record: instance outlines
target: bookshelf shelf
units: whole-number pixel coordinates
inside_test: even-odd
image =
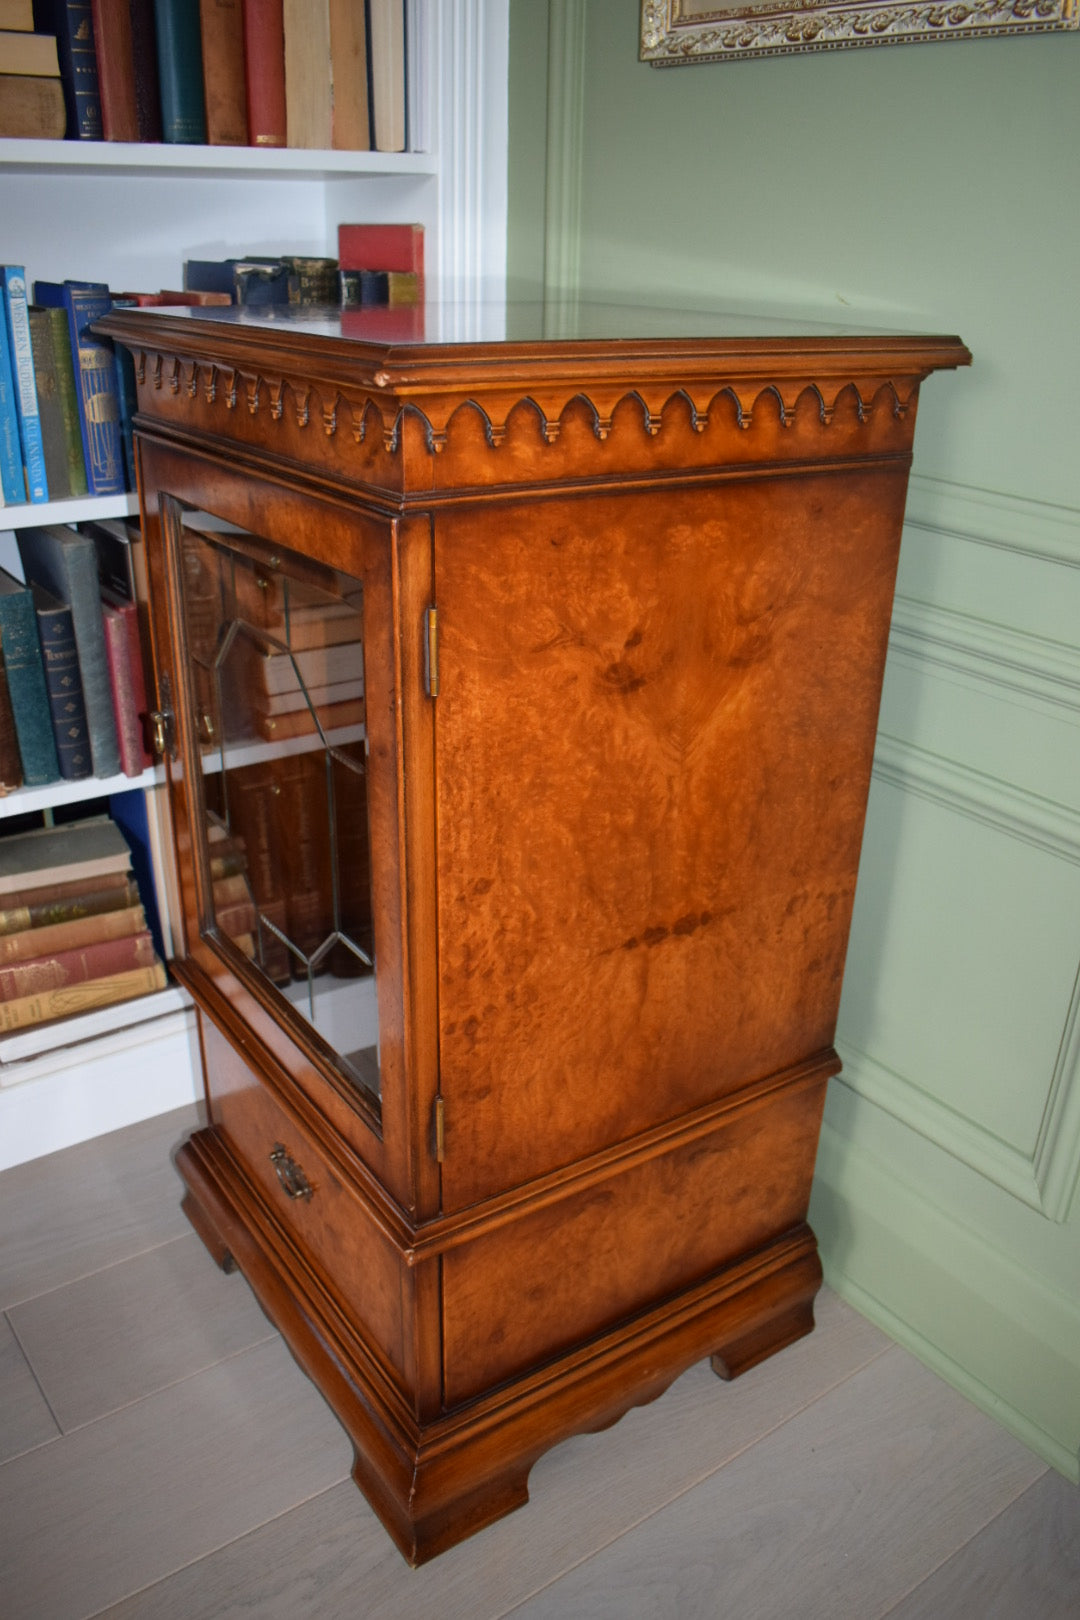
[[[111,496],[88,497],[43,503],[0,506],[0,531],[36,527],[56,523],[69,524],[89,520],[108,519],[138,514],[138,498],[135,492]]]
[[[174,145],[168,144],[36,140],[0,138],[0,164],[8,174],[73,174],[92,171],[118,176],[145,171],[204,179],[216,176],[325,179],[354,175],[392,178],[439,173],[439,163],[435,153],[390,153],[363,151],[323,151],[301,148],[272,148]]]
[[[21,788],[0,799],[0,822],[15,816],[107,797],[113,794],[155,787],[164,783],[164,766],[157,765],[149,768],[137,777],[121,775],[106,778],[92,777],[69,781],[56,781],[36,787]]]

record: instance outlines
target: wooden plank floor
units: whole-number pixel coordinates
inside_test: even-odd
[[[728,1386],[698,1365],[657,1401],[606,1432],[562,1444],[533,1468],[529,1506],[415,1573],[407,1569],[349,1479],[350,1447],[325,1405],[296,1368],[238,1276],[223,1277],[185,1225],[169,1154],[195,1117],[186,1110],[0,1174],[0,1611],[6,1620],[216,1620],[257,1615],[262,1620],[492,1620],[511,1613],[525,1620],[691,1620],[732,1616],[782,1620],[972,1620],[1075,1620],[1080,1611],[1080,1492],[826,1290],[814,1335]]]

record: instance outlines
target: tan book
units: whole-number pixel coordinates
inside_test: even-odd
[[[330,24],[330,65],[332,100],[332,147],[341,150],[368,150],[370,146],[370,129],[365,8],[351,0],[329,0]]]
[[[82,917],[0,936],[0,964],[7,964],[83,947],[102,941],[119,939],[140,933],[146,929],[145,914],[142,905],[134,905],[125,909]]]
[[[306,709],[312,705],[318,712],[329,706],[364,697],[364,686],[362,678],[352,681],[345,681],[326,686],[303,689],[298,686],[282,693],[260,694],[255,698],[255,708],[262,716],[273,716]]]
[[[310,710],[306,706],[301,710],[275,716],[255,714],[255,724],[259,735],[270,741],[285,740],[315,732],[316,724]],[[362,724],[365,718],[365,700],[361,698],[352,701],[331,705],[319,711],[318,720],[324,733]]]
[[[67,114],[62,85],[60,79],[0,73],[0,137],[5,138],[60,140],[65,137],[67,126]]]
[[[85,1012],[140,996],[164,988],[166,981],[166,970],[160,961],[151,967],[139,968],[111,976],[51,990],[12,1001],[0,1002],[0,1033],[6,1033]]]
[[[0,1001],[12,1001],[65,987],[97,980],[137,969],[153,967],[157,960],[152,938],[147,929],[138,934],[111,940],[99,941],[77,948],[41,956],[0,966]]]
[[[60,69],[56,36],[3,28],[0,32],[0,72],[6,74],[60,79]]]
[[[291,148],[329,149],[331,145],[332,108],[330,54],[330,20],[328,0],[283,0],[287,145]]]
[[[33,0],[0,0],[0,29],[27,32],[33,31]]]

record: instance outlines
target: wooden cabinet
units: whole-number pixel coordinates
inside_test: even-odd
[[[451,312],[430,309],[396,337],[355,313],[327,323],[116,312],[104,325],[136,354],[143,515],[151,557],[157,663],[185,925],[175,969],[199,1008],[209,1121],[179,1152],[190,1218],[220,1260],[236,1262],[353,1439],[356,1478],[406,1557],[419,1563],[525,1500],[528,1468],[556,1440],[607,1423],[706,1355],[729,1377],[808,1331],[821,1271],[806,1214],[855,884],[919,384],[931,371],[970,359],[954,337],[730,337],[618,310],[579,311],[580,336],[545,342],[524,310],[470,333]]]

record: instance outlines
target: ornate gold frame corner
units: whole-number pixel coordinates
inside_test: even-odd
[[[657,68],[769,55],[881,44],[903,44],[951,39],[973,39],[995,35],[1069,31],[1080,28],[1080,0],[755,0],[641,0],[640,59]]]

